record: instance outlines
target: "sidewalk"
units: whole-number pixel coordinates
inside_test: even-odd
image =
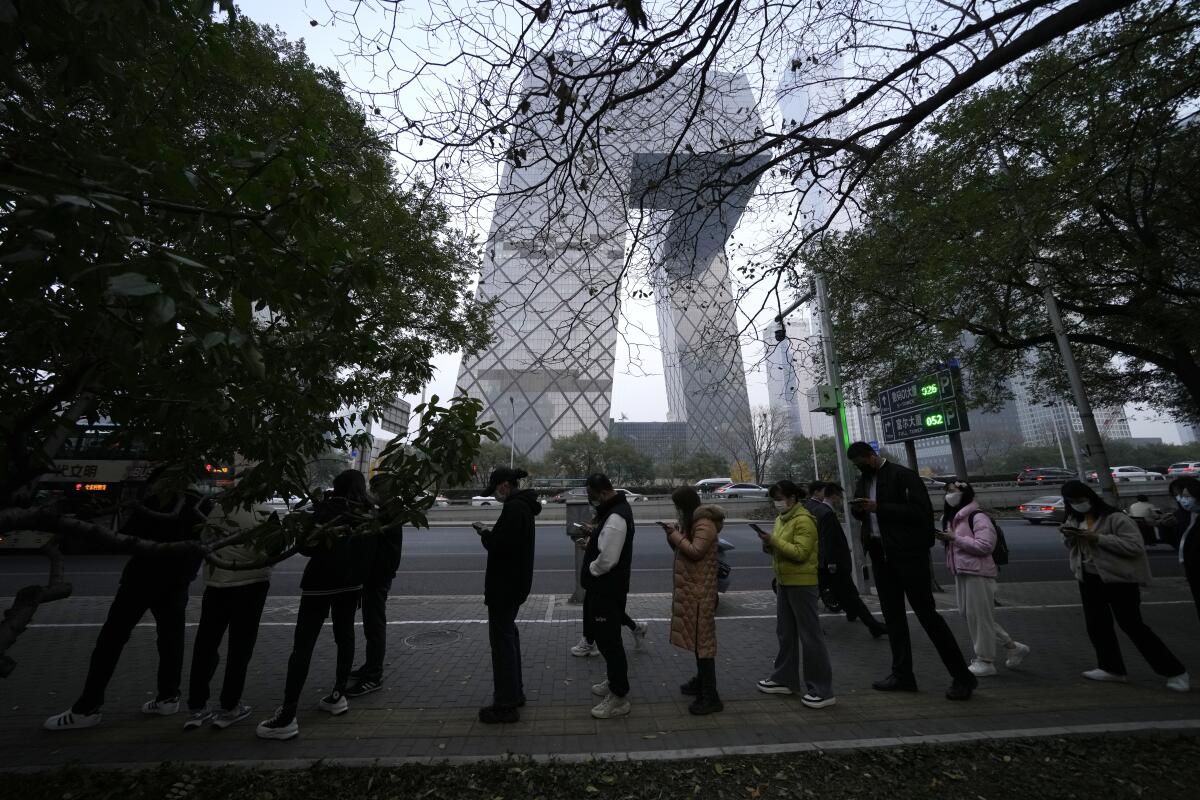
[[[1123,638],[1131,683],[1124,685],[1090,683],[1078,675],[1094,665],[1073,582],[1003,585],[998,617],[1011,633],[1034,648],[1022,669],[984,680],[972,701],[954,704],[941,696],[950,681],[911,615],[919,694],[890,695],[873,691],[869,684],[889,671],[887,640],[873,641],[862,625],[831,616],[824,618],[839,704],[823,710],[808,710],[794,697],[765,696],[755,691],[755,681],[768,674],[775,651],[773,595],[764,591],[724,594],[718,624],[718,678],[726,711],[707,717],[692,717],[677,687],[695,669],[692,657],[668,644],[669,594],[631,596],[630,615],[650,621],[650,633],[640,651],[629,645],[633,714],[603,722],[590,718],[590,683],[603,677],[603,659],[571,657],[567,649],[580,638],[580,609],[559,596],[534,596],[525,604],[520,621],[527,705],[517,725],[487,726],[477,722],[476,710],[490,700],[490,664],[484,608],[477,599],[457,597],[393,597],[385,690],[353,701],[350,713],[333,719],[314,707],[331,680],[334,646],[329,631],[319,643],[300,715],[301,735],[291,742],[259,741],[252,728],[279,703],[298,597],[270,597],[244,699],[257,708],[251,719],[227,730],[182,731],[183,716],[143,718],[136,708],[152,695],[156,658],[152,625],[145,624],[134,632],[108,694],[103,725],[92,730],[50,733],[39,728],[45,718],[68,707],[79,690],[90,651],[110,598],[75,598],[45,607],[12,653],[19,663],[16,672],[0,685],[0,769],[78,763],[110,766],[174,761],[297,764],[316,759],[352,763],[497,757],[508,753],[571,759],[595,754],[640,758],[880,745],[912,741],[959,741],[982,737],[1068,733],[1077,730],[1200,729],[1200,624],[1182,579],[1161,579],[1144,596],[1144,617],[1198,678],[1198,691],[1185,695],[1169,692]],[[955,610],[946,615],[962,645],[966,643],[965,625]],[[939,604],[954,609],[950,593],[939,595]],[[192,602],[188,618],[194,623],[200,603]]]

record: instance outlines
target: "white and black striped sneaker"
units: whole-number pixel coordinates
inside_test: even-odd
[[[49,718],[44,722],[43,729],[53,731],[90,728],[98,725],[101,721],[101,714],[99,710],[91,714],[78,714],[69,709],[64,712]]]
[[[152,701],[148,701],[141,706],[141,713],[148,715],[173,715],[179,711],[180,703],[180,698],[177,696],[163,700],[156,699]]]

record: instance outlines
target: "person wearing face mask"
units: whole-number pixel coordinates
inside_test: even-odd
[[[937,611],[933,596],[930,551],[934,542],[933,508],[924,483],[916,472],[884,459],[866,442],[855,442],[848,448],[847,455],[861,473],[851,505],[853,514],[862,524],[863,548],[870,556],[881,608],[887,628],[892,654],[892,674],[872,684],[877,691],[917,691],[905,604],[906,599],[952,677],[952,684],[945,694],[949,700],[969,700],[979,680],[971,673],[951,629]]]
[[[717,641],[714,614],[717,602],[717,544],[725,516],[724,511],[716,505],[704,505],[693,487],[681,487],[672,493],[671,498],[676,510],[675,524],[661,523],[674,554],[670,639],[672,644],[695,655],[697,673],[680,687],[682,694],[697,698],[689,706],[689,712],[695,715],[704,715],[724,710],[717,690],[715,661]]]
[[[494,691],[492,704],[479,710],[479,720],[485,724],[511,723],[519,721],[519,709],[526,701],[523,689],[520,640],[515,620],[532,587],[535,550],[535,519],[542,507],[533,489],[520,489],[520,481],[529,474],[524,470],[502,467],[492,471],[485,495],[495,495],[503,504],[500,515],[492,529],[478,527],[483,547],[488,551],[485,578],[485,604],[488,610],[488,627],[491,650]]]
[[[1060,528],[1070,555],[1070,565],[1078,582],[1088,635],[1096,652],[1097,668],[1083,672],[1083,677],[1095,681],[1126,682],[1127,674],[1113,624],[1114,618],[1155,672],[1167,678],[1167,689],[1184,692],[1190,689],[1190,680],[1184,666],[1142,619],[1140,611],[1140,586],[1148,585],[1151,577],[1148,561],[1137,526],[1129,517],[1100,498],[1091,487],[1077,480],[1065,482],[1062,489],[1067,519]]]
[[[1169,490],[1178,507],[1171,518],[1162,522],[1162,527],[1174,531],[1171,535],[1191,591],[1198,615],[1200,617],[1200,479],[1188,476],[1175,479],[1170,483]]]
[[[615,491],[608,476],[597,473],[588,477],[586,484],[589,500],[596,507],[595,535],[590,536],[586,546],[580,577],[581,585],[585,591],[584,608],[585,626],[594,639],[606,663],[607,678],[593,685],[591,692],[602,699],[590,712],[595,719],[607,719],[630,714],[628,663],[621,636],[622,619],[626,614],[626,602],[630,583],[633,546],[634,522],[632,511],[624,493]]]
[[[873,616],[860,596],[852,576],[853,563],[849,545],[843,528],[837,516],[836,510],[842,503],[843,491],[839,484],[813,480],[809,485],[810,498],[805,503],[805,508],[816,518],[819,543],[819,578],[823,591],[827,591],[845,615],[848,622],[860,620],[875,639],[886,635],[887,628]]]
[[[938,534],[946,549],[946,566],[954,576],[959,609],[966,622],[976,655],[969,667],[970,672],[979,678],[998,674],[994,664],[998,642],[1007,650],[1005,666],[1011,669],[1017,667],[1031,651],[1029,647],[1016,641],[996,621],[994,615],[996,577],[998,573],[992,554],[997,542],[997,532],[989,515],[981,510],[975,498],[975,489],[967,481],[954,481],[947,486],[944,505],[951,516],[946,530]]]
[[[816,521],[803,504],[804,492],[791,481],[783,480],[770,487],[769,493],[778,514],[771,534],[755,527],[766,551],[772,555],[777,589],[776,630],[779,646],[771,676],[756,683],[759,691],[769,694],[792,694],[803,690],[801,702],[809,708],[823,708],[836,703],[832,685],[832,669],[820,624],[818,606],[818,573],[819,547]],[[803,659],[803,675],[801,679],[801,659]]]

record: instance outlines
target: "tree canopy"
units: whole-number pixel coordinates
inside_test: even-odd
[[[1200,96],[1200,50],[1194,10],[1163,15],[1150,30],[1140,24],[1109,24],[1059,43],[1003,74],[994,86],[968,94],[937,118],[924,135],[892,150],[882,161],[863,192],[861,226],[826,239],[808,253],[811,265],[827,276],[834,303],[837,342],[844,373],[866,377],[878,385],[915,375],[953,354],[972,370],[974,402],[985,406],[1005,397],[1004,379],[1016,376],[1056,396],[1067,386],[1046,313],[1042,290],[1049,285],[1062,308],[1069,336],[1094,402],[1144,401],[1196,420],[1200,413],[1200,225],[1200,129],[1194,116]]]
[[[240,453],[261,465],[244,490],[266,494],[287,475],[300,482],[304,463],[332,446],[345,449],[358,415],[333,416],[338,410],[378,407],[428,381],[433,353],[475,348],[486,340],[486,312],[467,293],[478,256],[473,241],[451,228],[446,211],[421,186],[400,186],[384,140],[332,72],[314,67],[301,47],[231,11],[213,16],[212,4],[187,0],[12,0],[0,39],[4,102],[0,110],[0,360],[0,502],[9,503],[50,464],[63,435],[81,418],[107,418],[124,430],[144,434],[184,472],[202,469],[203,459]]]

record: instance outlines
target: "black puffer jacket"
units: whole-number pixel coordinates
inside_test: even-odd
[[[485,603],[489,605],[521,604],[526,600],[532,588],[535,548],[535,519],[542,507],[533,490],[526,489],[512,493],[506,500],[495,526],[482,534],[481,540],[488,553],[485,581]]]
[[[378,549],[379,539],[377,535],[351,532],[336,538],[330,545],[323,542],[301,547],[298,552],[310,558],[301,578],[300,588],[304,594],[330,594],[360,590],[370,571]],[[319,503],[314,510],[314,522],[324,525],[348,524],[352,519],[352,513],[346,500],[340,497],[333,497]]]

